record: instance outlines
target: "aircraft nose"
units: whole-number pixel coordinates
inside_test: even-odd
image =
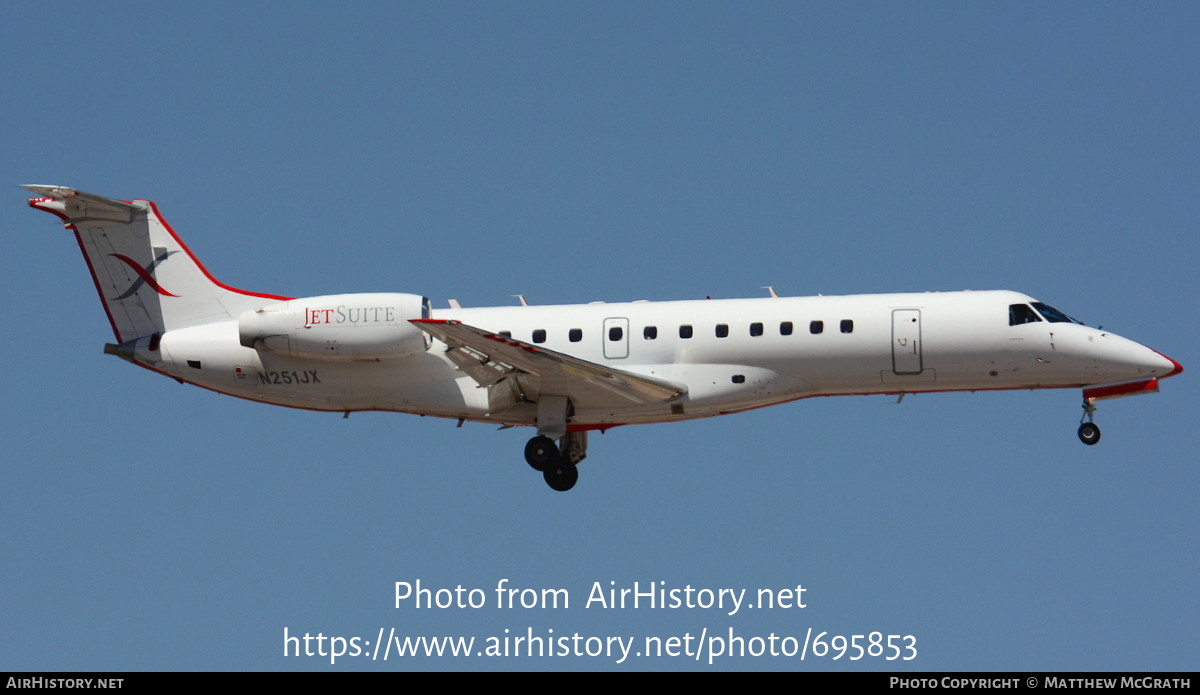
[[[1183,368],[1178,362],[1140,343],[1110,333],[1100,334],[1104,357],[1098,361],[1097,366],[1103,365],[1096,376],[1114,380],[1148,378],[1165,378],[1182,372]]]
[[[1184,370],[1183,366],[1175,360],[1161,353],[1151,350],[1159,360],[1161,366],[1164,362],[1170,366],[1170,371],[1162,375],[1160,378],[1164,378],[1176,375],[1180,373]],[[1166,368],[1165,366],[1160,368]]]
[[[1143,345],[1134,343],[1136,347],[1136,357],[1129,361],[1137,368],[1139,372],[1151,375],[1161,379],[1183,372],[1183,367],[1173,359],[1157,351]]]

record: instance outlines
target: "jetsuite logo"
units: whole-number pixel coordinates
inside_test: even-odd
[[[117,301],[126,299],[134,295],[145,283],[161,295],[173,297],[179,296],[166,290],[158,284],[152,274],[155,268],[170,256],[178,252],[177,249],[165,252],[145,267],[140,266],[136,261],[122,254],[114,253],[108,255],[121,261],[130,267],[139,277],[124,294],[110,299]]]

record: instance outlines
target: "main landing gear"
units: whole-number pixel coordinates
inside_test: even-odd
[[[575,485],[578,479],[577,464],[586,457],[587,431],[581,432],[569,432],[561,438],[561,448],[549,437],[542,435],[535,436],[525,445],[525,457],[528,464],[535,470],[541,472],[547,485],[557,491],[568,491]]]
[[[1094,414],[1096,410],[1094,399],[1084,397],[1083,404],[1084,415],[1081,418],[1081,423],[1077,432],[1079,438],[1084,444],[1093,445],[1099,441],[1101,436],[1100,428],[1093,422]]]

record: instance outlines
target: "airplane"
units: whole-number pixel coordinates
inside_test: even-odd
[[[513,426],[536,427],[523,456],[553,490],[566,491],[575,485],[591,432],[623,425],[666,422],[721,415],[817,396],[885,394],[1019,389],[1082,388],[1084,413],[1077,434],[1082,443],[1094,446],[1101,437],[1094,418],[1097,400],[1158,392],[1160,379],[1180,374],[1184,367],[1164,354],[1104,330],[1090,327],[1027,295],[1005,290],[801,297],[769,297],[531,306],[520,296],[520,305],[502,307],[434,309],[428,297],[406,293],[356,293],[297,298],[239,290],[215,280],[149,200],[119,201],[61,186],[25,185],[35,195],[28,205],[58,216],[77,239],[116,339],[103,351],[181,382],[267,404],[332,412],[391,411]]]

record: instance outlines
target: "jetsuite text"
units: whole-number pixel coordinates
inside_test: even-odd
[[[329,324],[342,325],[348,324],[353,325],[386,324],[395,322],[395,307],[389,306],[355,306],[340,305],[330,308],[304,307],[304,327]]]

